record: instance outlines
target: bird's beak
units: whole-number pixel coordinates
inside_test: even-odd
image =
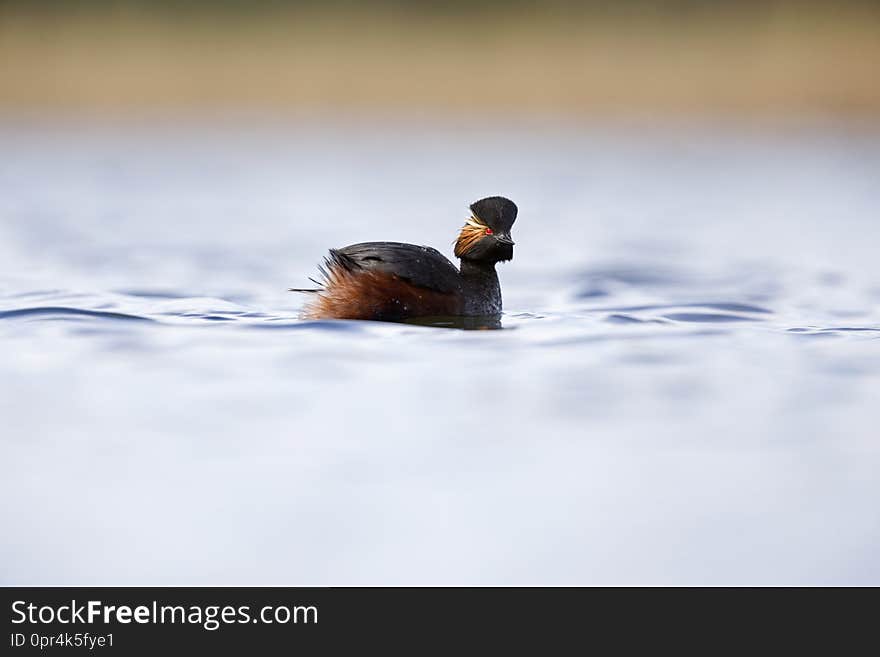
[[[495,235],[496,239],[499,243],[513,246],[515,243],[511,238],[509,234],[503,233]]]

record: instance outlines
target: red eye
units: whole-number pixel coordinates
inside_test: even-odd
[[[493,234],[493,230],[490,228],[486,228],[485,230],[485,234],[487,235],[491,235]]]

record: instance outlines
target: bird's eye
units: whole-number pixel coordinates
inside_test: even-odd
[[[493,230],[490,228],[486,228],[485,230],[485,234],[487,235],[491,235],[493,234]]]

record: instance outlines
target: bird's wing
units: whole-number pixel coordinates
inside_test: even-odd
[[[330,269],[338,265],[353,273],[359,270],[375,271],[394,275],[416,286],[443,293],[456,293],[460,288],[460,278],[458,270],[448,259],[435,249],[430,247],[394,242],[367,242],[331,250],[327,265]]]

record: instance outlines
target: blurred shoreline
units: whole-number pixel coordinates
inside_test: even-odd
[[[827,120],[875,123],[880,117],[880,8],[869,4],[830,5],[782,3],[765,12],[732,7],[694,17],[522,11],[460,14],[391,11],[352,6],[331,11],[279,9],[252,13],[165,13],[142,10],[57,12],[26,11],[16,3],[0,9],[0,116],[65,114],[127,117],[171,114],[291,114],[443,115],[514,119],[518,117],[621,118],[640,120],[698,117],[783,121]]]

